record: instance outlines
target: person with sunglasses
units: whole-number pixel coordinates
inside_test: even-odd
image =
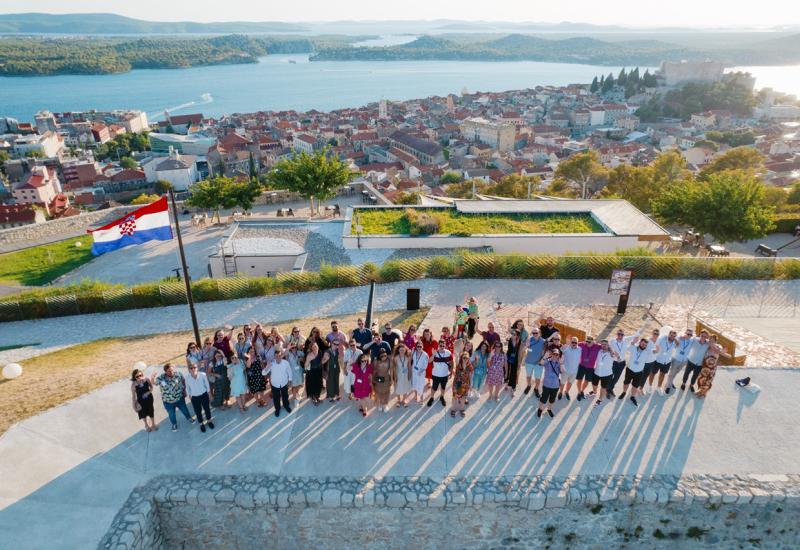
[[[582,351],[578,344],[579,342],[577,336],[571,336],[569,343],[561,347],[564,368],[563,389],[559,391],[558,399],[561,399],[562,395],[569,401],[570,399],[570,391],[577,374],[581,359]]]
[[[437,389],[440,389],[439,401],[444,408],[446,406],[445,393],[446,388],[449,377],[452,371],[452,354],[446,347],[444,340],[440,340],[438,348],[433,354],[432,385],[431,393],[427,405],[428,407],[432,406],[436,395]]]
[[[507,358],[504,352],[502,342],[499,341],[494,344],[492,352],[488,362],[487,370],[486,383],[489,389],[489,400],[499,401],[499,394],[506,379],[508,374]],[[486,345],[488,346],[488,342],[484,341],[479,347]]]
[[[199,425],[201,432],[206,432],[206,426],[211,429],[215,427],[212,420],[209,395],[210,393],[210,387],[206,373],[200,372],[197,365],[191,365],[189,368],[189,373],[186,379],[186,388],[193,408],[195,413],[195,417]]]
[[[415,347],[411,354],[412,384],[412,390],[415,394],[416,401],[421,404],[423,403],[423,396],[427,379],[426,374],[429,362],[429,356],[424,350],[423,342],[420,339],[415,345]]]
[[[363,352],[359,347],[358,341],[354,338],[351,338],[345,351],[342,369],[344,392],[349,401],[353,399],[352,392],[352,386],[354,382],[352,371],[352,365],[356,363]]]
[[[540,403],[537,412],[537,417],[541,418],[544,409],[552,419],[554,416],[552,406],[556,399],[557,394],[561,385],[561,376],[563,369],[563,357],[559,346],[549,342],[543,357],[543,366],[542,391],[540,399]]]
[[[139,419],[143,420],[146,432],[156,431],[158,427],[154,420],[154,410],[153,381],[145,376],[145,374],[139,369],[133,369],[131,377],[131,388],[133,407]]]
[[[353,393],[359,413],[364,417],[368,415],[369,402],[372,389],[373,367],[367,354],[362,354],[359,358],[357,363],[352,367],[354,375]]]
[[[359,318],[357,321],[357,327],[352,332],[352,336],[351,340],[355,340],[357,348],[361,350],[372,341],[372,331],[367,327],[366,327],[363,319]]]
[[[694,333],[692,329],[687,329],[684,334],[677,339],[677,346],[674,351],[666,381],[664,392],[668,396],[672,390],[676,390],[674,383],[675,378],[686,366],[688,359],[688,354],[694,339]]]
[[[407,399],[412,390],[412,372],[411,359],[412,353],[409,347],[404,343],[399,343],[392,358],[392,379],[394,386],[394,393],[397,397],[396,407],[408,407]]]
[[[376,406],[378,411],[388,412],[388,403],[391,395],[392,375],[392,367],[389,355],[385,350],[381,350],[378,357],[373,364],[372,382],[375,395]]]
[[[304,386],[305,382],[305,371],[303,365],[303,360],[302,345],[290,339],[289,338],[286,351],[282,354],[282,358],[288,362],[291,368],[291,388],[293,400],[297,403],[300,401],[300,392]]]
[[[283,357],[284,351],[280,348],[275,351],[274,358],[271,368],[271,391],[275,417],[279,417],[281,410],[281,403],[287,414],[293,411],[289,404],[288,389],[291,384],[292,374],[292,368],[289,362]]]

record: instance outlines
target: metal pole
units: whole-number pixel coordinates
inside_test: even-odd
[[[374,280],[370,282],[370,287],[367,308],[365,324],[366,327],[371,330],[372,321],[373,317],[373,312],[375,289],[375,282]]]
[[[179,224],[177,208],[174,196],[174,191],[170,188],[168,191],[170,197],[174,223],[178,244],[180,258],[184,275],[184,280],[186,289],[187,301],[189,306],[195,339],[195,343],[199,347],[201,342],[191,287],[190,277],[186,261]]]

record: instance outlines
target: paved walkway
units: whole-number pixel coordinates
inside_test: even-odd
[[[170,431],[160,404],[156,408],[161,430],[147,435],[131,410],[127,382],[120,381],[15,426],[0,439],[0,531],[8,548],[87,548],[95,545],[132,488],[154,475],[165,473],[260,473],[304,476],[419,475],[438,477],[449,475],[685,474],[799,474],[800,428],[785,415],[795,407],[800,370],[721,370],[710,395],[704,402],[682,392],[672,396],[653,395],[643,398],[639,407],[615,400],[594,411],[590,402],[557,402],[555,418],[536,419],[533,397],[487,403],[485,397],[471,406],[466,419],[451,419],[438,402],[431,408],[416,406],[362,418],[346,403],[316,407],[304,402],[290,415],[276,419],[268,410],[252,407],[243,415],[232,409],[216,416],[216,429],[205,434],[182,420],[177,434]],[[732,380],[751,373],[763,389],[759,395],[737,389]]]
[[[779,319],[780,325],[800,329],[800,281],[736,281],[643,280],[634,282],[630,305],[666,304],[684,306],[690,310],[700,310],[722,319],[745,319],[755,333],[762,322],[772,325]],[[530,306],[544,308],[559,304],[585,305],[592,304],[615,305],[616,297],[607,294],[607,282],[602,280],[425,280],[377,285],[375,310],[404,309],[406,301],[406,287],[421,288],[421,305],[428,306],[460,303],[466,295],[475,295],[483,306],[484,318],[492,304],[502,301],[508,307]],[[48,346],[72,344],[114,336],[130,336],[191,329],[187,306],[169,307],[6,323],[0,323],[0,347],[32,341],[46,341]],[[236,325],[258,319],[263,322],[286,320],[311,316],[330,316],[363,311],[367,304],[368,286],[196,304],[200,327],[216,327],[228,323]],[[785,329],[778,335],[790,341],[778,343],[798,346]]]

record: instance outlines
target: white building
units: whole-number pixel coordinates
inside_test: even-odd
[[[163,180],[170,182],[172,184],[175,191],[187,191],[191,185],[198,181],[198,174],[194,157],[178,155],[180,154],[173,152],[167,157],[155,157],[152,161],[148,162],[145,171],[146,178],[151,181],[147,170],[151,170],[155,177],[152,181]]]
[[[12,194],[17,204],[42,204],[47,209],[56,195],[62,191],[61,186],[55,171],[45,166],[34,166],[31,172],[24,181],[16,186],[13,190]]]
[[[62,139],[55,132],[47,131],[43,134],[34,134],[22,136],[16,138],[13,145],[15,154],[19,157],[24,157],[31,152],[37,152],[48,158],[56,157],[64,145]]]

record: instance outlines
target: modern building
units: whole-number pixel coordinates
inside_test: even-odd
[[[514,123],[510,122],[498,122],[476,117],[464,120],[460,125],[460,131],[463,137],[470,141],[486,144],[500,151],[509,151],[513,150],[516,133],[516,127]]]
[[[439,164],[445,161],[443,149],[440,145],[432,141],[415,136],[402,131],[395,131],[389,137],[390,146],[410,154],[417,158],[423,164]]]
[[[271,277],[283,272],[303,271],[307,257],[307,253],[304,248],[295,242],[287,239],[258,236],[249,231],[247,222],[236,225],[231,233],[220,242],[217,251],[209,256],[208,269],[210,277],[215,278],[233,277],[241,275],[257,277]]]
[[[180,154],[195,155],[206,156],[210,150],[217,142],[217,138],[206,136],[202,134],[193,134],[187,135],[156,133],[154,132],[149,134],[151,148],[151,152],[155,155],[169,155],[170,148]]]

